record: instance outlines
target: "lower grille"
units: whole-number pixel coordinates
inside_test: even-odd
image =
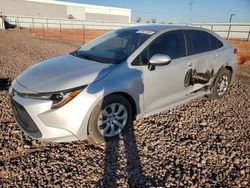
[[[33,120],[32,119],[28,113],[23,106],[22,106],[12,99],[11,98],[11,103],[14,115],[16,120],[20,127],[26,131],[26,132],[32,136],[37,138],[41,138],[42,136],[41,132],[40,131]]]

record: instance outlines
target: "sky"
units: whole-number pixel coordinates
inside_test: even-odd
[[[107,1],[101,0],[60,0],[63,1],[99,5],[119,7],[124,8],[128,8],[132,10],[132,21],[136,21],[138,17],[141,17],[144,22],[153,18],[157,19],[157,22],[162,22],[185,23],[190,22],[191,19],[194,22],[229,22],[230,14],[235,14],[232,19],[232,22],[243,23],[247,22],[250,23],[250,0],[193,0],[191,12],[189,4],[192,0],[111,0]]]

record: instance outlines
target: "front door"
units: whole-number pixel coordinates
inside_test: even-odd
[[[185,40],[183,31],[176,30],[178,31],[170,31],[160,36],[149,45],[141,55],[141,62],[147,65],[142,65],[144,88],[144,100],[145,112],[148,113],[153,112],[184,99],[187,97],[188,89],[184,86],[184,82],[185,76],[189,69],[187,65],[186,58],[187,53]],[[170,56],[171,62],[167,65],[155,66],[150,68],[148,67],[148,61],[154,54],[164,54]]]

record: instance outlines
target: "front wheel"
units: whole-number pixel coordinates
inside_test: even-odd
[[[96,105],[96,106],[91,114],[88,127],[89,132],[89,136],[96,142],[103,143],[108,140],[116,138],[124,131],[125,127],[129,126],[132,120],[132,109],[130,104],[127,99],[120,95],[115,94],[106,97]]]
[[[207,97],[214,99],[222,98],[225,94],[228,89],[229,86],[231,81],[232,75],[232,73],[227,69],[222,69],[218,74],[215,81],[213,86],[212,89],[212,93]]]

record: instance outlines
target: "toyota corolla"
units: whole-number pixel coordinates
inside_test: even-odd
[[[98,142],[103,142],[107,139],[111,139],[118,136],[126,126],[130,126],[133,120],[156,113],[205,95],[211,98],[220,98],[224,96],[232,80],[235,76],[237,67],[236,58],[237,51],[233,46],[213,32],[205,29],[183,26],[152,25],[132,27],[113,31],[94,40],[67,54],[40,62],[32,66],[23,72],[13,81],[9,91],[15,119],[20,128],[31,137],[42,140],[62,142],[87,139],[89,137]]]

